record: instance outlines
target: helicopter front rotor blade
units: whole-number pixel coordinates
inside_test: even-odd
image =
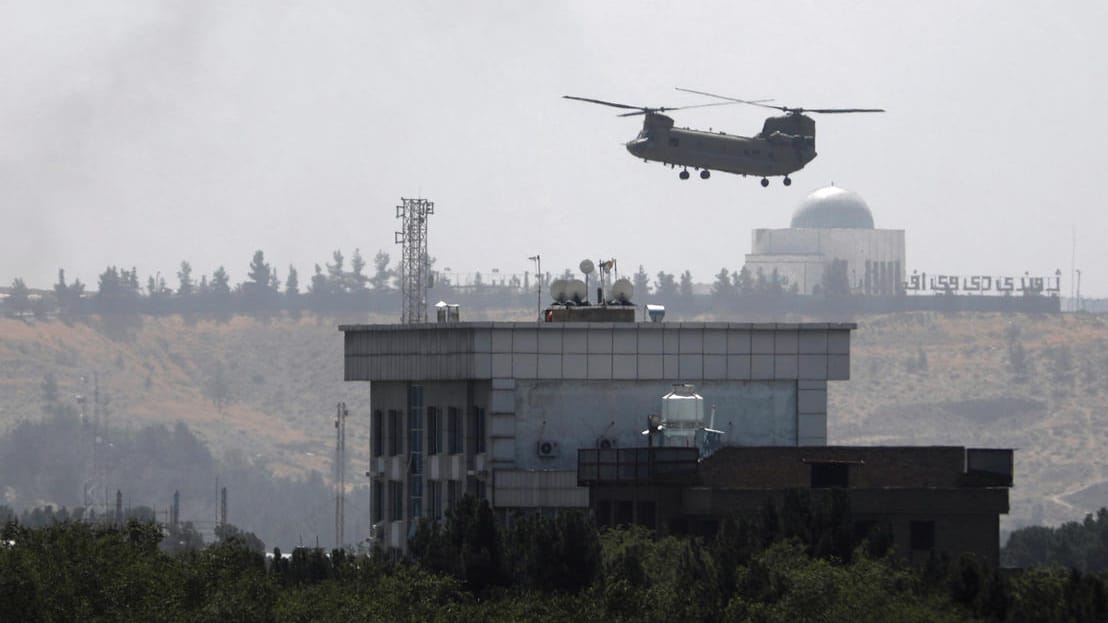
[[[646,110],[642,107],[610,102],[597,99],[565,95],[562,98],[609,106],[624,109],[630,109],[643,111]]]
[[[623,113],[616,116],[627,117],[641,115],[655,112],[662,113],[670,111],[684,110],[698,108],[710,107],[727,105],[731,105],[738,102],[725,101],[721,102],[716,102],[701,104],[676,107],[643,108],[635,112]]]

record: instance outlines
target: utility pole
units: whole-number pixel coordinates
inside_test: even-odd
[[[543,278],[541,268],[541,255],[537,254],[528,258],[528,259],[536,263],[537,304],[536,312],[538,321],[542,322],[541,297]]]
[[[337,404],[337,415],[334,423],[336,430],[335,481],[335,527],[336,549],[341,549],[344,545],[344,513],[345,491],[345,422],[348,415],[348,409],[343,401]]]

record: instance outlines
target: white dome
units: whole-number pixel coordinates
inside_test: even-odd
[[[874,229],[873,216],[868,206],[861,196],[854,192],[833,186],[829,186],[815,190],[809,194],[793,214],[790,228],[806,228],[827,229],[831,228]]]

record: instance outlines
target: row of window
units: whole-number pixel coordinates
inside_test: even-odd
[[[410,411],[407,426],[409,452],[420,452],[425,439],[425,451],[428,456],[444,453],[463,454],[463,432],[468,435],[473,453],[486,452],[486,410],[477,406],[471,409],[468,420],[468,430],[463,428],[462,411],[456,407],[449,407],[444,411],[435,407],[427,407],[424,414],[420,413],[423,409]],[[384,414],[380,409],[373,413],[371,425],[372,447],[373,456],[397,456],[403,452],[402,438],[404,431],[402,411],[390,409]]]
[[[463,482],[454,480],[442,481],[428,480],[426,486],[425,507],[417,509],[409,508],[409,516],[414,517],[424,516],[434,519],[442,517],[445,510],[451,508],[463,496]],[[384,482],[375,480],[371,484],[371,514],[372,522],[377,523],[385,519],[386,495],[388,500],[388,521],[398,521],[404,519],[404,500],[403,481],[390,481]],[[484,495],[484,482],[477,481],[475,489],[479,497]],[[413,481],[409,479],[409,487],[413,486]],[[445,488],[445,501],[443,498]],[[422,481],[418,485],[422,487]]]

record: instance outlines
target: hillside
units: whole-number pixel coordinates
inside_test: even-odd
[[[852,344],[852,381],[829,384],[829,442],[839,444],[957,444],[971,447],[1015,447],[1015,484],[1006,530],[1032,523],[1054,524],[1079,518],[1108,503],[1108,411],[1104,407],[1108,393],[1108,317],[1084,315],[1030,315],[914,313],[860,318]]]
[[[835,444],[951,444],[1016,448],[1016,481],[1007,528],[1033,523],[1055,523],[1077,518],[1108,503],[1108,415],[1102,407],[1108,394],[1108,317],[1083,315],[1030,315],[910,313],[859,317],[853,344],[852,381],[830,384],[829,438]],[[82,322],[0,320],[0,433],[22,419],[43,417],[42,382],[48,374],[55,377],[62,402],[86,394],[86,410],[91,412],[94,377],[109,402],[105,410],[112,425],[135,426],[145,423],[185,421],[219,455],[234,453],[279,475],[300,475],[316,470],[329,475],[334,442],[332,422],[336,403],[344,400],[351,409],[347,442],[352,473],[359,473],[367,458],[367,387],[342,381],[342,337],[336,326],[343,322],[391,322],[393,317],[325,318],[307,315],[301,318],[202,320],[188,322],[178,317],[147,317],[122,328]],[[505,310],[495,316],[520,320],[529,312]]]

